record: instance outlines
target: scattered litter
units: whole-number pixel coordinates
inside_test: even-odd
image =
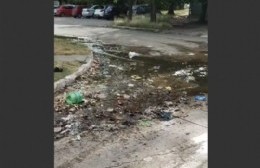
[[[171,101],[166,101],[163,103],[167,106],[173,106],[173,102]]]
[[[72,126],[73,125],[67,125],[64,127],[70,129]]]
[[[155,82],[151,79],[146,80],[149,82]]]
[[[202,95],[197,95],[199,96],[195,96],[195,101],[206,101],[206,96]]]
[[[66,103],[70,105],[77,104],[81,104],[83,101],[83,96],[81,92],[72,92],[68,94],[66,98]]]
[[[190,81],[195,81],[195,77],[191,76],[187,76],[189,77],[185,77],[187,78],[185,79],[188,84]]]
[[[207,69],[205,67],[201,67],[200,66],[199,71],[203,71]]]
[[[58,133],[62,131],[62,127],[55,127],[54,129],[54,133]]]
[[[109,67],[117,68],[119,70],[125,70],[123,68],[115,65],[109,65]]]
[[[107,112],[113,112],[115,110],[113,108],[109,108],[108,107]]]
[[[173,89],[170,87],[165,87],[166,90],[171,91]]]
[[[172,118],[172,113],[170,112],[161,112],[160,114],[161,120],[166,121],[168,121],[172,119],[173,117]]]
[[[108,52],[107,46],[101,47],[97,45],[93,45],[94,51],[93,55],[94,59],[93,64],[88,72],[82,75],[71,85],[65,88],[64,92],[57,93],[59,97],[55,96],[55,123],[54,121],[55,140],[67,136],[72,136],[79,141],[83,137],[77,136],[81,132],[87,130],[105,130],[112,131],[117,129],[126,128],[130,125],[134,124],[138,121],[138,126],[150,127],[153,123],[153,119],[158,119],[166,121],[186,115],[184,108],[190,101],[190,96],[187,101],[179,98],[183,95],[182,91],[189,91],[189,88],[197,87],[196,83],[186,83],[185,80],[189,81],[198,80],[200,75],[207,75],[207,65],[203,63],[190,64],[189,62],[179,62],[168,64],[166,60],[161,60],[147,58],[134,61],[128,59],[139,56],[146,52],[133,49],[129,50],[139,52],[140,54],[133,52],[120,52],[120,57],[127,57],[127,60],[123,62],[119,59],[111,59],[102,53]],[[69,93],[77,90],[82,91],[84,103],[80,104],[67,103],[67,94],[62,97],[62,93]],[[109,46],[109,50],[117,50],[113,45]],[[171,122],[164,122],[164,124],[171,125]],[[189,96],[186,92],[185,97]],[[198,70],[197,74],[194,70]],[[180,106],[181,109],[176,109]]]
[[[191,56],[196,55],[194,53],[190,52],[187,54]]]
[[[75,117],[71,114],[70,114],[66,117],[61,118],[62,120],[66,122],[71,120]]]
[[[196,72],[199,77],[203,77],[207,76],[208,72],[207,74],[207,68],[205,67],[201,67],[196,70],[194,70],[195,74]]]
[[[66,129],[59,134],[65,134],[69,132],[69,129]]]
[[[134,84],[128,84],[128,87],[134,87]]]
[[[129,58],[132,59],[133,57],[140,56],[140,54],[135,52],[129,52]]]
[[[203,77],[207,76],[207,72],[199,72],[201,73],[197,76],[202,77]]]
[[[127,100],[130,99],[130,96],[126,94],[125,93],[123,97],[125,97],[123,98]]]
[[[153,69],[155,70],[159,70],[160,68],[160,66],[154,66]]]
[[[135,80],[139,80],[143,78],[137,75],[132,75],[131,78]]]
[[[175,72],[174,75],[175,76],[188,76],[192,75],[192,74],[189,69],[185,70],[180,70]]]

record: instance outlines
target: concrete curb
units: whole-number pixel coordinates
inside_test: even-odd
[[[80,66],[77,71],[72,74],[67,76],[64,78],[59,80],[54,83],[54,93],[55,93],[60,90],[65,88],[65,87],[70,85],[74,82],[76,78],[84,74],[84,73],[88,71],[88,70],[91,66],[93,61],[93,53],[91,50],[91,54],[88,56],[91,58],[89,58],[87,63]]]
[[[158,29],[154,29],[150,28],[152,29],[146,28],[139,28],[135,27],[121,26],[114,26],[114,25],[110,27],[115,28],[121,29],[136,30],[144,31],[155,32],[159,32],[162,31]]]

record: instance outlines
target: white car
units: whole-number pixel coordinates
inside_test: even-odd
[[[103,6],[98,5],[94,5],[90,8],[83,8],[82,12],[82,16],[87,18],[88,17],[93,17],[94,15],[95,10],[98,9],[102,9],[105,7]]]
[[[94,17],[99,18],[103,18],[104,17],[105,7],[102,9],[96,9],[94,13]]]

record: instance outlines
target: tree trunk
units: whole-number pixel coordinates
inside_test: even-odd
[[[156,22],[156,5],[155,0],[151,0],[151,11],[150,22]]]
[[[129,10],[128,17],[128,21],[131,21],[132,20],[133,12],[132,8],[134,1],[135,0],[129,0]]]
[[[208,6],[207,0],[206,1],[202,3],[202,10],[199,21],[201,23],[206,23],[207,22],[206,19],[207,8]]]
[[[171,2],[169,6],[168,13],[170,15],[174,15],[175,14],[174,11],[175,5],[174,1],[172,2]]]

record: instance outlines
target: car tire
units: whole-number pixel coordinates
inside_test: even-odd
[[[63,13],[61,13],[60,16],[63,17],[66,15]]]

